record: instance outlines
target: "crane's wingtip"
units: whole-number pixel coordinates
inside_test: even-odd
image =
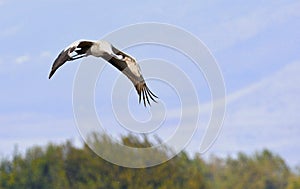
[[[158,99],[158,97],[152,92],[150,90],[145,83],[143,83],[135,86],[137,90],[137,92],[139,96],[139,103],[140,105],[141,101],[143,101],[144,107],[151,106],[151,104],[150,100],[151,100],[156,103],[158,103],[156,99]]]
[[[52,79],[50,78],[52,77],[54,73],[55,72],[51,71],[48,77],[48,79]]]

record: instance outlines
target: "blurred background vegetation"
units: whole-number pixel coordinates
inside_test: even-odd
[[[0,189],[20,189],[24,188],[37,189],[70,189],[81,189],[85,188],[94,189],[108,188],[115,189],[139,188],[148,189],[180,189],[184,188],[189,189],[255,189],[300,189],[300,171],[295,168],[288,167],[282,158],[268,150],[264,150],[251,155],[240,153],[235,158],[229,157],[226,158],[212,157],[205,161],[198,154],[193,157],[189,157],[186,152],[182,152],[172,159],[160,165],[148,168],[136,169],[126,168],[111,164],[99,157],[86,145],[81,148],[76,147],[69,141],[60,145],[49,144],[45,147],[33,147],[27,150],[25,155],[15,151],[11,158],[2,158],[0,165]],[[142,139],[129,135],[121,138],[124,145],[136,147],[148,147],[152,145],[150,141],[146,138]],[[159,156],[168,156],[171,150],[166,149],[160,151]],[[98,138],[95,143],[109,142],[109,137],[107,137],[102,140]],[[114,145],[113,140],[110,143]]]

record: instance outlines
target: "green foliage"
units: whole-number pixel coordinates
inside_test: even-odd
[[[186,154],[182,153],[177,157],[164,164],[150,168],[136,169],[126,168],[111,164],[100,158],[86,146],[80,149],[75,147],[69,142],[63,145],[49,145],[44,149],[39,147],[35,147],[28,150],[24,157],[16,153],[12,160],[2,160],[0,164],[0,188],[40,188],[67,188],[77,189],[86,188],[120,188],[124,189],[129,188],[142,188],[146,189],[159,188],[203,188],[205,185],[204,178],[201,170],[194,166],[195,162],[189,159]],[[122,138],[122,141],[125,145],[142,148],[152,146],[151,142],[145,137],[141,140],[136,137],[130,135]],[[90,138],[96,146],[101,147],[103,151],[108,150],[104,148],[114,148],[116,144],[106,136],[99,136],[95,135]],[[162,156],[167,158],[171,150],[163,149],[148,159],[154,159]],[[146,162],[140,162],[146,166],[148,160],[146,157]]]
[[[299,167],[295,168],[297,169],[297,173],[296,174],[292,174],[289,179],[287,188],[285,189],[299,189],[300,187],[300,169]]]
[[[280,157],[273,154],[267,150],[263,151],[252,156],[248,156],[240,152],[235,160],[229,156],[225,161],[217,158],[215,158],[210,162],[210,166],[212,171],[212,185],[216,188],[224,188],[247,189],[255,189],[259,188],[264,189],[282,189],[287,188],[288,180],[291,174],[286,164]]]
[[[25,188],[36,189],[50,188],[79,189],[83,188],[96,189],[106,188],[117,189],[141,188],[146,189],[179,189],[183,188],[192,189],[223,188],[242,189],[296,189],[300,188],[300,178],[298,174],[291,173],[283,160],[279,156],[272,154],[268,149],[250,156],[245,154],[241,153],[235,158],[230,157],[223,159],[215,157],[211,157],[209,162],[205,162],[198,154],[191,159],[184,151],[167,162],[154,167],[138,169],[134,169],[126,168],[111,164],[100,158],[85,145],[83,148],[75,148],[70,141],[62,145],[57,145],[49,144],[46,148],[36,147],[27,150],[26,154],[22,155],[16,152],[11,160],[3,159],[0,163],[0,189],[20,189]],[[145,137],[141,140],[131,135],[122,137],[122,142],[128,146],[144,148],[152,145],[150,141]],[[101,147],[113,148],[115,144],[107,136],[95,136],[90,139]],[[166,147],[159,152],[159,156],[167,157],[172,151]],[[156,158],[157,152],[151,158]],[[140,162],[145,164],[148,162]]]

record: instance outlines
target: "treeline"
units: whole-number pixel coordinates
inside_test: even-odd
[[[46,147],[34,147],[27,150],[26,154],[14,153],[13,158],[9,159],[2,159],[0,165],[0,188],[7,189],[81,189],[99,189],[103,188],[108,189],[127,189],[131,188],[156,189],[195,189],[274,189],[300,189],[300,176],[290,170],[282,158],[267,150],[262,151],[249,156],[240,152],[236,158],[229,157],[224,159],[216,157],[212,157],[209,161],[204,161],[198,154],[191,158],[184,152],[183,152],[167,162],[157,166],[149,168],[136,169],[126,168],[111,164],[100,158],[86,146],[82,148],[77,148],[70,142],[66,142],[65,144],[59,145],[50,144]],[[150,145],[149,139],[139,139],[133,136],[127,136],[122,138],[123,143],[129,146],[145,147]],[[169,152],[162,150],[161,154],[167,156]],[[101,143],[105,140],[96,140],[95,142]]]

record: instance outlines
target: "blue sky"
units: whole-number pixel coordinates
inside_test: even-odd
[[[48,74],[53,61],[61,50],[70,43],[78,39],[98,39],[115,30],[126,25],[145,22],[160,22],[176,25],[190,32],[204,42],[215,57],[222,71],[226,85],[227,93],[227,111],[223,128],[217,141],[207,154],[213,153],[221,156],[232,155],[239,151],[248,153],[267,148],[282,156],[292,166],[300,163],[299,154],[300,132],[298,111],[300,106],[299,96],[300,92],[299,82],[300,60],[300,2],[295,0],[238,2],[234,1],[163,1],[159,2],[147,1],[134,2],[110,1],[103,2],[97,1],[82,1],[56,0],[32,1],[0,0],[0,84],[2,89],[0,95],[0,156],[6,156],[12,152],[16,144],[21,151],[33,145],[40,145],[49,142],[59,143],[71,138],[78,144],[81,140],[74,121],[72,106],[72,90],[74,77],[80,61],[67,64],[49,82]],[[160,50],[147,51],[147,46],[127,50],[139,60],[148,57],[172,59],[169,53],[154,54]],[[192,142],[187,149],[191,153],[198,151],[196,145]],[[210,101],[203,95],[201,104],[206,104]],[[118,72],[112,71],[111,76],[117,76]],[[109,115],[106,120],[110,121]]]

